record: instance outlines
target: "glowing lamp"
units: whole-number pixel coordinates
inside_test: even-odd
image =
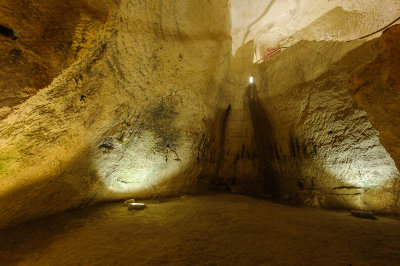
[[[253,76],[250,76],[249,81],[250,84],[253,84],[254,83],[254,79]]]

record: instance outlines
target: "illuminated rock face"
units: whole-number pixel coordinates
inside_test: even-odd
[[[350,82],[351,88],[355,99],[360,106],[367,111],[367,115],[373,126],[379,130],[381,143],[383,144],[396,163],[398,170],[400,167],[400,79],[400,67],[399,63],[400,57],[400,26],[394,26],[385,32],[385,33],[375,44],[381,49],[376,59],[359,70],[353,72]],[[399,176],[391,181],[393,192],[399,195]]]
[[[101,200],[122,198],[127,196],[144,197],[177,194],[189,191],[201,169],[199,163],[214,117],[222,80],[228,67],[231,42],[229,34],[230,21],[227,1],[214,1],[207,3],[200,1],[169,1],[167,5],[162,1],[127,1],[121,1],[118,8],[92,42],[86,54],[54,80],[50,86],[44,89],[21,105],[0,123],[0,191],[1,225],[13,220],[22,220]]]
[[[365,111],[360,108],[353,99],[347,81],[350,72],[373,60],[379,52],[374,42],[365,43],[359,42],[344,43],[332,42],[301,42],[260,67],[259,75],[260,83],[259,97],[270,120],[273,145],[270,158],[272,168],[281,176],[277,180],[281,192],[315,206],[340,207],[371,210],[393,211],[396,198],[384,189],[398,173],[393,160],[379,141],[379,133],[371,124]]]
[[[246,0],[230,0],[232,21],[232,28],[231,32],[233,41],[233,55],[239,47],[250,41],[254,40],[254,47],[255,59],[260,59],[266,48],[290,46],[301,40],[327,40],[344,41],[353,40],[370,33],[385,26],[399,16],[400,4],[397,0],[331,0],[327,1],[321,0],[286,0],[282,1],[272,0],[254,0],[250,2]]]
[[[227,88],[225,94],[228,110],[221,110],[219,126],[226,128],[218,130],[214,146],[216,156],[210,156],[211,167],[206,168],[216,170],[207,172],[207,176],[214,175],[213,184],[218,186],[224,185],[234,192],[248,192],[263,193],[269,196],[295,200],[314,206],[350,208],[393,212],[397,210],[397,197],[392,192],[392,180],[398,176],[398,171],[393,160],[379,141],[379,133],[371,124],[367,117],[367,113],[354,102],[347,80],[350,72],[374,60],[380,51],[375,42],[314,42],[302,41],[264,64],[251,64],[252,43],[242,47],[233,59]],[[255,85],[249,85],[248,79],[251,72],[255,77]]]
[[[19,221],[101,201],[131,197],[154,197],[187,193],[216,187],[238,192],[299,201],[313,206],[340,207],[393,212],[397,211],[396,177],[398,173],[391,155],[398,164],[395,134],[384,134],[396,128],[381,121],[392,121],[398,102],[393,102],[383,114],[381,104],[368,109],[369,82],[353,82],[362,87],[353,99],[348,80],[350,71],[361,69],[358,79],[368,72],[368,63],[396,52],[391,48],[384,49],[375,42],[315,42],[322,39],[339,40],[351,38],[367,29],[376,28],[387,20],[379,20],[365,24],[358,31],[348,27],[335,38],[329,38],[328,29],[320,15],[327,12],[332,22],[348,16],[356,22],[370,16],[357,16],[354,12],[363,8],[345,1],[323,5],[312,16],[301,13],[311,1],[297,1],[303,8],[297,16],[310,23],[282,31],[290,44],[296,44],[263,64],[253,64],[254,52],[263,50],[260,40],[239,42],[243,36],[235,32],[241,19],[235,20],[238,1],[198,1],[194,0],[166,1],[72,1],[59,8],[56,14],[49,12],[58,1],[43,1],[36,9],[44,14],[36,31],[26,30],[6,13],[8,29],[18,29],[12,34],[2,34],[6,47],[24,46],[20,63],[1,70],[10,89],[1,95],[0,128],[0,227],[14,221]],[[55,38],[68,42],[61,50],[45,35],[50,47],[41,47],[35,38],[44,34],[49,23]],[[73,19],[53,21],[65,10],[78,10]],[[378,86],[388,89],[397,78],[390,75],[390,79],[378,79]],[[43,69],[34,74],[30,67],[39,61]],[[21,68],[25,79],[9,75]],[[53,79],[52,83],[27,100],[22,102]],[[384,65],[391,72],[396,61]],[[249,84],[250,74],[254,74],[254,84]],[[263,24],[254,24],[255,29],[263,29]],[[278,18],[279,8],[270,18]],[[391,13],[382,12],[382,17],[388,18]],[[289,23],[282,19],[280,29]],[[69,31],[58,31],[56,27],[63,27]],[[24,95],[25,87],[33,88]],[[6,3],[17,10],[19,6]]]

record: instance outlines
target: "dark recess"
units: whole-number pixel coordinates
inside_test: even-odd
[[[18,38],[15,34],[14,30],[2,25],[0,25],[0,34],[8,38],[12,38],[10,39],[15,40]]]
[[[255,150],[254,159],[257,158],[260,164],[259,167],[260,175],[263,179],[264,187],[264,191],[274,198],[280,198],[280,193],[277,179],[277,175],[272,166],[271,162],[279,158],[279,153],[273,138],[273,129],[266,110],[264,108],[264,104],[259,97],[257,88],[255,84],[251,84],[246,89],[246,102],[250,115],[254,131],[254,136],[256,145]],[[292,155],[296,157],[296,149],[300,149],[298,141],[291,139],[292,151]]]
[[[227,109],[224,113],[222,117],[221,126],[220,139],[219,152],[217,161],[216,172],[215,174],[218,175],[220,169],[221,163],[224,159],[225,147],[225,134],[227,122],[229,115],[231,112],[232,107],[231,104],[229,104]]]

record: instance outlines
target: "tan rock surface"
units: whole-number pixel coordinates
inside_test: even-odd
[[[219,151],[210,154],[220,154],[216,157],[210,157],[211,170],[215,168],[213,184],[238,192],[264,193],[268,197],[280,197],[287,200],[301,201],[312,206],[350,208],[388,212],[397,212],[397,195],[391,191],[393,178],[399,174],[393,160],[379,141],[379,133],[371,124],[365,111],[360,108],[353,99],[347,81],[350,72],[375,59],[379,52],[376,42],[310,42],[304,41],[297,44],[263,64],[255,65],[249,60],[252,50],[252,44],[242,47],[231,61],[232,65],[225,93],[226,106],[230,105],[230,112],[226,122],[223,114],[217,123],[219,128],[225,126],[224,130],[219,129],[216,138],[224,132],[224,145],[216,141],[215,149]],[[255,85],[249,85],[248,78],[252,72],[255,77]],[[241,57],[247,53],[247,62]]]
[[[347,81],[350,72],[373,60],[378,52],[374,42],[365,43],[357,41],[355,42],[301,42],[263,65],[260,75],[260,86],[265,88],[260,94],[271,122],[279,156],[272,157],[274,168],[285,177],[281,179],[280,188],[292,198],[296,194],[310,205],[321,206],[353,208],[367,210],[392,211],[396,210],[395,197],[385,190],[386,183],[399,173],[393,160],[379,141],[379,133],[371,124],[363,110],[357,106],[351,95]]]
[[[289,46],[302,40],[327,40],[344,41],[356,39],[387,25],[400,15],[400,2],[396,0],[302,0],[286,0],[282,1],[270,0],[230,0],[232,21],[232,51],[234,55],[237,49],[249,41],[254,40],[255,59],[261,59],[266,48],[280,46]],[[379,37],[379,33],[372,37]]]
[[[222,78],[228,65],[231,45],[229,34],[230,25],[228,3],[222,0],[209,3],[198,1],[182,1],[156,2],[121,1],[118,9],[95,38],[86,54],[54,80],[52,84],[21,105],[0,124],[0,210],[0,226],[12,220],[21,220],[63,210],[70,207],[92,203],[100,200],[122,198],[131,195],[137,197],[175,194],[186,190],[195,183],[196,176],[201,168],[197,161],[198,147],[207,136],[214,115]]]
[[[312,0],[296,1],[302,6],[295,20],[304,18],[303,24],[294,26],[278,15],[284,5],[272,1],[271,16],[262,17],[251,26],[263,41],[272,33],[271,43],[293,37],[289,42],[292,47],[262,64],[253,64],[254,54],[261,47],[257,38],[249,42],[234,34],[241,20],[236,18],[234,1],[223,0],[207,1],[188,0],[170,1],[63,1],[16,2],[6,1],[0,5],[6,26],[15,30],[18,39],[1,35],[4,62],[15,62],[1,69],[5,86],[0,98],[0,179],[0,226],[106,200],[134,197],[138,199],[188,193],[212,187],[306,203],[311,206],[351,208],[387,212],[398,212],[399,193],[398,172],[393,159],[398,163],[398,150],[396,130],[398,103],[397,86],[397,51],[395,34],[384,35],[380,41],[316,42],[321,39],[346,40],[386,23],[398,9],[398,1],[386,0],[384,8],[376,1],[333,1],[319,7]],[[357,78],[376,75],[368,73],[368,64],[374,61],[377,69],[384,65],[373,87],[368,82],[354,82],[362,87],[353,99],[348,82],[350,72],[367,66]],[[278,22],[273,28],[282,29],[281,34],[264,27],[264,17]],[[29,5],[36,15],[28,17],[23,5]],[[245,13],[241,19],[258,19],[252,12]],[[17,48],[22,51],[19,60],[10,52]],[[249,86],[249,77],[253,73],[256,83]],[[353,26],[339,24],[346,17]],[[312,5],[315,12],[307,13],[306,5]],[[52,83],[35,94],[42,87],[49,83],[54,76]],[[15,19],[10,12],[16,12]]]
[[[379,138],[384,147],[394,160],[398,169],[400,169],[400,63],[400,26],[394,26],[386,31],[380,39],[376,42],[376,46],[379,47],[379,53],[376,59],[359,70],[353,72],[350,79],[350,86],[355,100],[362,108],[366,110],[368,118],[372,124],[379,132]],[[395,206],[397,210],[400,208],[400,175],[396,175],[388,182],[387,187],[388,192],[392,193],[397,201]]]
[[[112,0],[95,1],[91,0],[71,0],[67,1],[41,0],[24,1],[20,0],[5,0],[0,2],[0,25],[9,29],[14,33],[14,38],[0,33],[0,66],[1,70],[0,89],[0,109],[14,106],[22,102],[46,86],[67,67],[85,53],[97,31],[106,21],[109,13],[117,4]],[[3,116],[0,111],[0,118]]]
[[[367,111],[368,118],[380,134],[380,140],[395,161],[398,168],[400,168],[400,62],[400,26],[394,26],[386,31],[376,44],[380,50],[376,60],[366,65],[361,69],[353,73],[350,83],[354,98],[361,107]]]

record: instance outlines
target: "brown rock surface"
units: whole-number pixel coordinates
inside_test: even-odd
[[[190,190],[201,167],[197,160],[201,146],[206,141],[214,116],[221,83],[228,65],[231,45],[228,1],[170,1],[164,5],[162,1],[144,2],[126,0],[121,2],[102,30],[98,32],[87,52],[75,63],[54,80],[52,84],[22,104],[0,123],[0,226],[12,221],[22,220],[63,210],[70,207],[92,203],[102,200],[135,196],[136,198],[175,194]]]
[[[24,1],[20,0],[5,0],[0,2],[0,25],[13,32],[12,37],[5,34],[0,34],[0,66],[1,70],[0,87],[0,110],[4,111],[22,102],[49,84],[58,75],[73,62],[83,55],[89,46],[95,34],[107,19],[109,13],[116,5],[116,1],[110,0],[95,1],[91,0],[71,0],[67,1],[45,0]]]
[[[269,196],[303,202],[312,206],[334,207],[392,212],[397,212],[398,200],[391,180],[399,174],[393,160],[379,141],[379,132],[372,126],[365,113],[353,100],[347,81],[350,72],[375,59],[380,50],[373,42],[356,41],[352,42],[313,42],[303,41],[288,49],[267,62],[259,65],[249,60],[252,50],[252,44],[241,47],[233,59],[227,85],[224,91],[225,106],[230,106],[229,116],[226,109],[221,111],[220,119],[217,123],[217,128],[226,128],[217,130],[215,147],[210,158],[209,176],[214,175],[213,184],[237,192],[263,193]],[[255,77],[255,85],[248,85],[248,79],[252,72]],[[219,135],[224,135],[222,146]]]
[[[376,129],[379,131],[380,140],[396,163],[398,169],[400,169],[400,25],[388,29],[376,43],[380,50],[376,59],[359,70],[354,72],[350,80],[350,84],[354,99],[367,113],[368,118]]]
[[[395,45],[396,35],[390,30],[380,41],[318,42],[313,39],[329,38],[328,28],[339,34],[332,40],[349,38],[359,32],[350,26],[337,29],[341,23],[324,25],[324,11],[332,22],[346,18],[365,31],[381,24],[395,11],[378,13],[379,20],[372,19],[375,11],[362,15],[356,12],[363,8],[334,9],[336,1],[317,8],[308,18],[316,21],[298,28],[288,28],[284,36],[271,32],[274,41],[291,33],[298,39],[305,38],[312,41],[302,41],[262,64],[253,64],[258,42],[245,42],[231,55],[233,43],[237,45],[240,31],[232,35],[230,0],[204,1],[191,0],[167,1],[44,1],[12,1],[0,3],[0,12],[3,16],[0,54],[5,65],[0,72],[4,77],[0,83],[0,226],[101,201],[132,197],[145,198],[187,193],[211,187],[296,201],[319,207],[336,207],[398,213],[399,194],[398,171],[387,150],[398,163],[398,148],[396,128],[398,108],[398,49]],[[347,80],[351,72],[366,65],[366,69],[354,83],[361,88],[353,99]],[[271,16],[260,17],[260,24],[266,18],[279,18],[283,4],[272,7]],[[376,76],[375,69],[381,69],[373,87],[368,79]],[[255,84],[248,84],[251,73],[255,78]],[[287,21],[283,19],[276,28],[282,28]],[[303,0],[308,5],[314,6],[313,1]],[[301,9],[299,14],[307,14],[307,9]],[[369,11],[379,2],[373,1]],[[370,71],[367,65],[375,60]],[[388,0],[393,8],[398,4]]]
[[[221,194],[189,197],[183,199],[171,199],[157,203],[153,201],[146,202],[147,207],[144,211],[131,212],[119,203],[108,203],[83,209],[70,211],[0,230],[0,261],[6,265],[193,265],[382,265],[397,265],[400,259],[398,248],[400,244],[400,221],[389,217],[380,217],[376,220],[359,219],[350,216],[349,212],[323,210],[282,205],[241,195]]]

